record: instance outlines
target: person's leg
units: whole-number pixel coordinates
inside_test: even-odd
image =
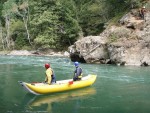
[[[77,78],[73,78],[73,81],[77,81]]]
[[[144,21],[145,17],[144,19],[144,13],[141,13],[141,16]]]
[[[56,79],[54,78],[52,78],[51,83],[51,84],[55,84],[56,83]]]

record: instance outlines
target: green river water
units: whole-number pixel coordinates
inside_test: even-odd
[[[45,77],[45,73],[44,64],[49,62],[54,70],[57,78],[57,80],[68,79],[72,78],[74,69],[73,62],[70,61],[70,59],[61,57],[47,57],[25,56],[0,56],[0,113],[150,113],[150,67],[142,67],[128,66],[128,67],[108,65],[88,64],[80,64],[83,70],[84,75],[91,74],[97,74],[97,80],[92,86],[85,88],[59,93],[44,95],[37,96],[32,94],[27,93],[20,85],[17,81],[36,82],[40,82],[44,81]]]

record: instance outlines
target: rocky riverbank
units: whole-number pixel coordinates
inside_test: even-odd
[[[128,13],[120,19],[119,24],[118,26],[112,25],[114,26],[109,27],[102,33],[98,36],[91,36],[85,37],[79,40],[73,45],[69,47],[70,55],[71,60],[74,61],[78,60],[77,61],[89,63],[110,64],[123,65],[127,65],[146,66],[150,66],[150,11],[147,11],[145,15],[145,20],[142,20],[138,15],[138,11],[137,9],[133,9],[132,11]]]
[[[28,56],[34,56],[32,55],[36,56],[34,55],[39,56],[56,56],[65,57],[69,57],[69,53],[67,51],[63,52],[57,52],[52,50],[44,51],[45,52],[41,51],[35,51],[21,50],[14,50],[12,51],[0,51],[0,55],[13,55]]]

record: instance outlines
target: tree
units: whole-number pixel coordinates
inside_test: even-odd
[[[78,22],[78,18],[77,9],[75,5],[76,5],[73,0],[62,0],[60,1],[61,7],[59,16],[59,20],[61,24],[60,25],[60,45],[66,46],[65,45],[69,46],[67,45],[72,45],[79,37],[83,37],[82,32],[82,30]]]
[[[109,20],[108,19],[106,15],[105,16],[105,11],[106,11],[103,5],[104,3],[104,1],[102,0],[79,0],[81,1],[77,0],[61,0],[62,4],[62,7],[66,9],[65,12],[76,21],[79,27],[78,26],[79,30],[80,28],[79,33],[85,36],[90,35],[96,35],[100,33],[104,28],[103,27],[105,22]]]
[[[57,33],[59,24],[58,19],[57,10],[57,6],[56,1],[50,0],[38,1],[36,0],[30,4],[30,7],[35,7],[31,9],[31,17],[30,15],[31,21],[30,20],[31,27],[30,25],[31,29],[32,35],[34,42],[36,48],[40,48],[39,47],[47,49],[48,48],[58,48],[56,47],[57,45],[58,36]],[[35,5],[36,3],[36,7]],[[35,12],[37,13],[34,13]]]
[[[131,8],[135,8],[140,6],[145,0],[29,0],[31,1],[25,0],[0,0],[0,20],[1,18],[0,34],[1,40],[3,44],[3,48],[11,49],[13,47],[16,49],[21,49],[27,46],[31,48],[34,47],[37,49],[40,48],[47,49],[51,48],[62,49],[66,48],[71,45],[77,40],[81,37],[92,35],[97,35],[102,32],[105,28],[104,29],[104,24],[114,19],[116,20],[127,11]],[[15,43],[13,46],[13,41]]]
[[[4,3],[2,12],[2,16],[5,18],[5,23],[6,33],[6,37],[4,41],[4,44],[6,40],[6,46],[9,50],[10,49],[11,43],[10,30],[10,26],[11,16],[13,15],[12,11],[15,4],[15,1],[13,0],[8,0],[8,1]]]
[[[15,13],[21,17],[22,17],[25,28],[26,29],[27,37],[28,40],[30,45],[32,45],[30,37],[30,35],[28,27],[29,13],[29,7],[28,0],[19,0],[18,5],[14,13]]]
[[[0,38],[2,46],[3,51],[5,49],[4,45],[3,34],[3,28],[1,22],[0,20]],[[0,48],[1,48],[1,47],[0,46]]]

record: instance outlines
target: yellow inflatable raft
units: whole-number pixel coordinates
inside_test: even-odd
[[[40,94],[45,94],[58,92],[62,92],[64,91],[76,89],[85,87],[90,86],[95,82],[97,75],[89,75],[81,78],[83,79],[79,81],[72,81],[72,79],[57,81],[56,84],[49,85],[44,83],[28,83],[20,81],[17,81],[29,92],[37,95]]]

